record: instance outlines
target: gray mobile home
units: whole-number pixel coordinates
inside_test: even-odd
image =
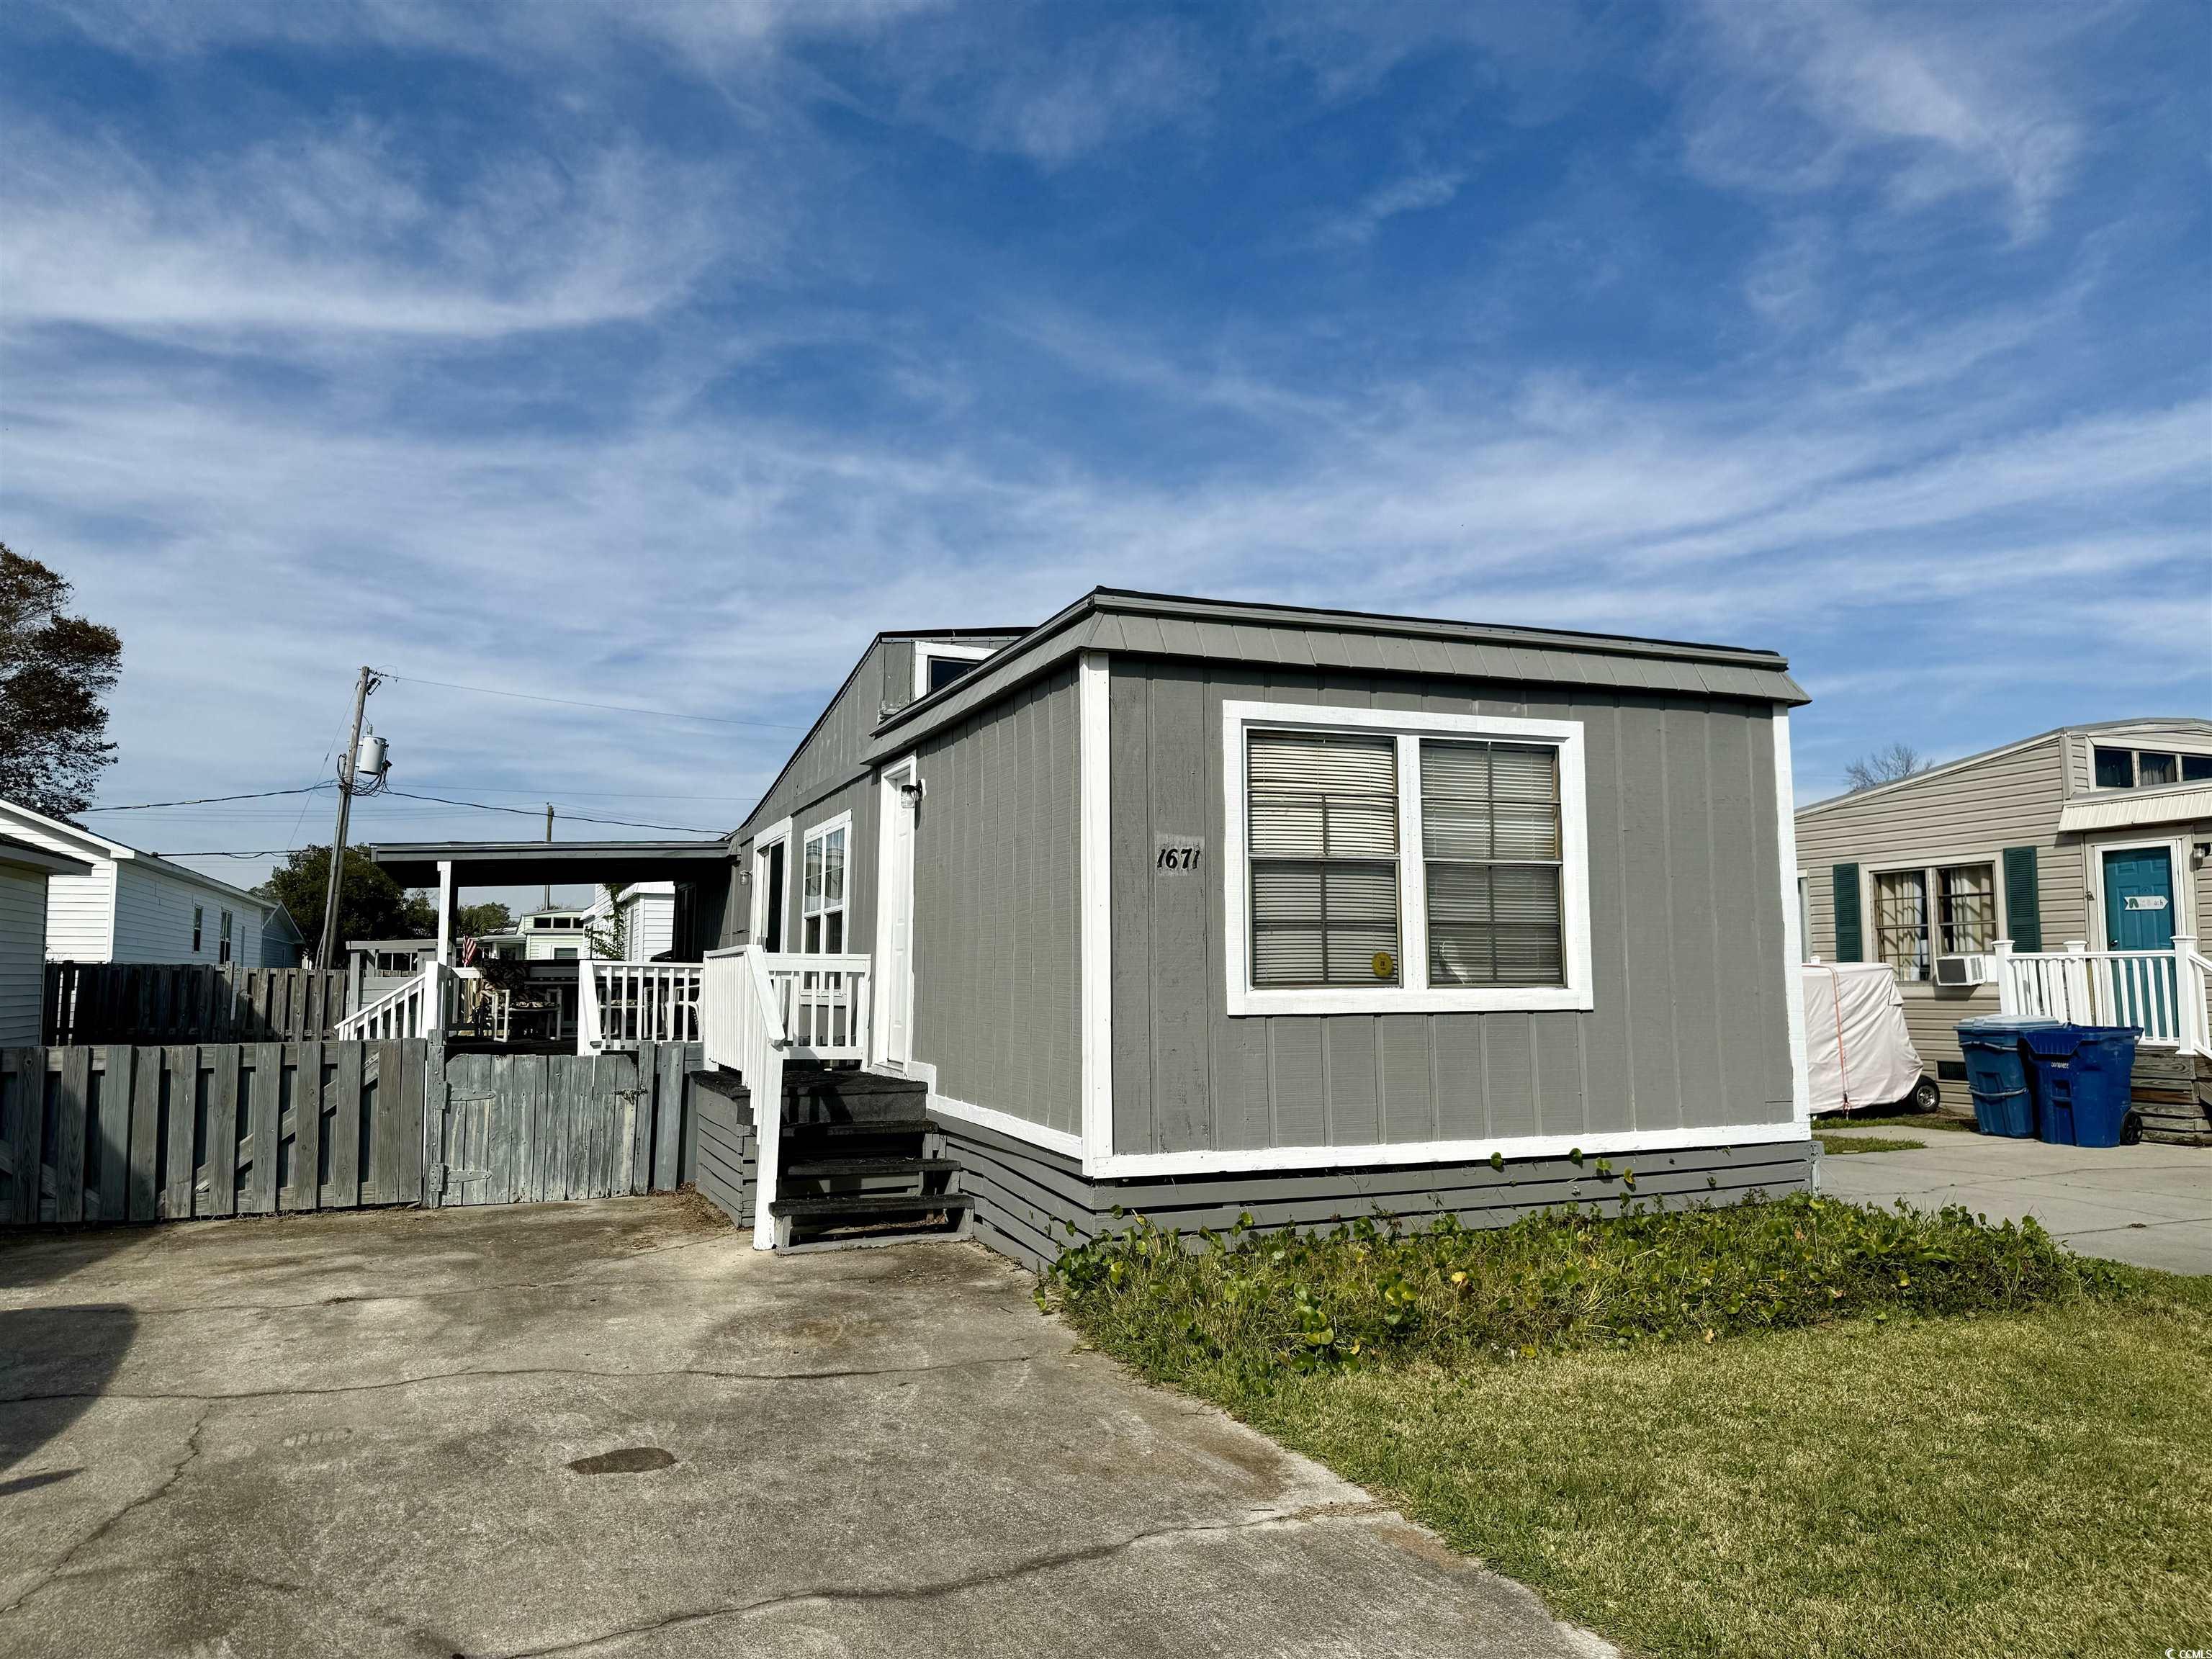
[[[1814,803],[1796,813],[1800,895],[1808,953],[1828,960],[1889,961],[1897,971],[1916,1048],[1935,1066],[1948,1107],[1969,1109],[1957,1023],[2002,1012],[2134,1024],[2144,1030],[2136,1073],[2138,1112],[2150,1134],[2197,1139],[2212,1132],[2212,1018],[2204,951],[2212,931],[2212,884],[2203,875],[2212,845],[2212,720],[2148,717],[2059,728],[1954,761],[1905,780]]]
[[[742,1073],[751,1002],[766,998],[777,1054],[864,1070],[807,1075],[806,1099],[903,1097],[925,1115],[936,1192],[986,1240],[1031,1263],[1134,1211],[1175,1225],[1308,1223],[1360,1213],[1499,1218],[1541,1204],[1796,1188],[1810,1176],[1787,714],[1806,700],[1776,654],[1700,645],[1097,590],[1038,627],[879,635],[729,846],[732,880],[697,910],[717,922],[701,1006],[709,1060]],[[795,1217],[831,1215],[840,1191],[866,1197],[870,1159],[763,1147],[814,1111],[805,1103],[760,1126],[738,1088],[700,1118],[701,1186],[775,1242]]]

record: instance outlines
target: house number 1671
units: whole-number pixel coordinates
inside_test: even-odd
[[[1170,871],[1190,871],[1198,867],[1202,859],[1202,847],[1197,844],[1183,843],[1160,845],[1156,858],[1155,869]]]

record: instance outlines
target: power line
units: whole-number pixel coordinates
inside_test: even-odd
[[[384,792],[388,796],[454,806],[539,817],[542,810],[459,800],[392,789]],[[563,820],[623,827],[634,827],[708,836],[723,836],[727,831],[571,814],[563,814]]]
[[[793,724],[709,716],[625,705],[616,705],[447,682],[398,674],[389,671],[378,671],[384,679],[562,706],[728,726],[780,731],[802,731],[808,728]]]
[[[82,813],[128,811],[215,804],[231,801],[301,794],[336,787],[333,781],[323,781],[300,787],[245,793],[227,795],[148,803],[81,808]]]

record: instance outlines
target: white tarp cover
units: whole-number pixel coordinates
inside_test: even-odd
[[[1893,969],[1887,963],[1804,963],[1802,981],[1808,1040],[1811,1108],[1814,1114],[1870,1109],[1903,1101],[1911,1095],[1923,1071],[1909,1035]]]

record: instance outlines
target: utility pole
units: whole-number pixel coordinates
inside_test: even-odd
[[[350,804],[359,754],[367,698],[378,683],[372,668],[364,665],[359,672],[349,737],[338,769],[339,799],[336,827],[327,872],[325,908],[321,933],[318,941],[316,963],[319,969],[329,968],[337,919],[343,881],[343,857],[347,844]]]
[[[550,845],[554,840],[555,808],[551,803],[547,803],[545,809],[545,829],[544,840]],[[543,890],[543,908],[550,911],[553,905],[553,890],[549,879]]]

